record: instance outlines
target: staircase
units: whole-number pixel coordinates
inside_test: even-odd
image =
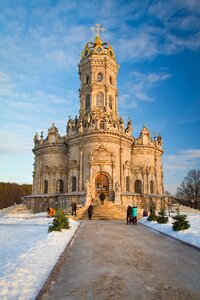
[[[87,212],[89,205],[84,205],[86,206],[78,207],[77,206],[76,215],[77,216],[73,215],[72,217],[72,211],[71,206],[66,212],[67,217],[68,217],[74,220],[77,220],[81,219],[83,214]]]
[[[94,209],[92,219],[95,220],[126,220],[126,208],[124,208],[120,206],[114,205],[114,203],[108,200],[104,200],[104,205],[99,204],[95,204],[93,205]],[[83,213],[81,217],[78,219],[83,220],[88,220],[88,217],[87,208]]]

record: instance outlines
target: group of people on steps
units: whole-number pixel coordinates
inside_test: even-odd
[[[137,206],[130,207],[132,206],[130,205],[128,205],[127,210],[127,217],[126,222],[127,220],[127,224],[129,224],[134,223],[132,224],[137,225],[137,216],[138,210]],[[93,207],[91,203],[90,206],[88,208],[88,217],[90,221],[92,218],[94,208]],[[102,191],[99,197],[100,201],[101,201],[101,205],[105,204],[104,203],[105,197],[105,195]]]
[[[137,223],[137,214],[138,210],[137,206],[134,206],[128,205],[127,210],[127,216],[126,220],[127,224],[131,224],[132,222],[135,226]],[[90,221],[92,219],[93,211],[94,209],[92,204],[90,204],[88,208],[88,217]],[[48,217],[54,217],[56,213],[55,209],[51,208],[49,208],[47,209]],[[77,205],[76,202],[74,202],[71,204],[72,210],[72,215],[74,215],[76,216]],[[101,205],[104,205],[105,195],[102,191],[99,196],[100,202],[101,200]]]

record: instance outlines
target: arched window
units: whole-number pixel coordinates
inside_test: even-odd
[[[74,176],[72,176],[72,192],[76,191],[76,177]]]
[[[90,77],[89,76],[87,73],[84,78],[84,83],[86,86],[89,82]]]
[[[112,109],[113,101],[111,96],[109,96],[109,108]]]
[[[150,182],[150,193],[152,193],[153,195],[154,191],[154,181],[152,179]]]
[[[86,109],[87,111],[90,107],[90,96],[88,93],[86,96]]]
[[[126,191],[130,192],[130,178],[128,175],[126,178]]]
[[[111,75],[109,78],[109,80],[111,85],[113,85],[113,79]]]
[[[102,119],[99,124],[99,128],[102,129],[104,129],[104,121]]]
[[[44,194],[47,194],[48,192],[48,181],[46,179],[44,182]]]
[[[104,105],[104,94],[100,92],[100,93],[97,94],[96,99],[96,105],[100,107],[103,107]]]
[[[64,191],[64,184],[63,180],[57,180],[56,185],[56,192],[59,193],[63,193]]]
[[[100,82],[103,80],[103,74],[102,73],[98,73],[97,76],[97,81]]]
[[[135,193],[142,194],[142,184],[141,180],[136,180],[135,183]]]

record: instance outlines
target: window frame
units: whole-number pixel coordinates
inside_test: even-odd
[[[58,179],[56,182],[56,193],[60,194],[64,193],[64,181],[62,179]]]
[[[44,194],[48,194],[48,181],[46,178],[44,181]]]
[[[86,97],[86,106],[85,104],[86,110],[89,110],[91,106],[90,95],[91,94],[87,94]]]
[[[75,192],[77,189],[77,180],[76,176],[72,176],[72,192]]]
[[[97,75],[96,80],[97,78],[97,82],[102,82],[104,78],[103,73],[102,72],[98,72]]]
[[[134,184],[135,188],[135,193],[142,194],[142,181],[138,179],[136,179]]]
[[[96,96],[96,106],[99,107],[104,107],[104,94],[101,92],[99,92]]]

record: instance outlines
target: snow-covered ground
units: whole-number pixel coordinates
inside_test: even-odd
[[[9,214],[9,209],[0,210],[0,299],[5,300],[24,300],[35,299],[57,261],[74,234],[80,223],[70,219],[70,223],[71,229],[60,232],[56,232],[48,233],[48,226],[52,223],[52,219],[47,218],[47,213],[33,214],[28,213],[24,214]],[[200,247],[200,212],[184,212],[192,225],[189,229],[185,231],[176,232],[172,230],[172,221],[171,217],[168,224],[159,224],[156,222],[150,222],[143,218],[138,221],[140,223],[193,245]]]
[[[66,246],[70,241],[80,223],[70,219],[70,223],[71,229],[60,232],[54,232],[48,233],[48,227],[52,222],[52,220],[48,218],[46,213],[34,214],[8,214],[8,210],[1,210],[0,213],[0,300],[18,299],[23,300],[34,299],[37,295],[42,287]]]
[[[195,246],[200,248],[200,212],[196,210],[195,212],[186,212],[187,209],[184,209],[184,211],[180,211],[181,215],[182,213],[186,215],[187,215],[187,220],[188,220],[190,224],[190,228],[188,230],[180,231],[174,231],[172,228],[172,224],[174,221],[170,216],[169,221],[169,223],[165,224],[160,224],[156,222],[151,222],[146,220],[147,218],[145,217],[139,220],[139,223],[149,227],[163,233],[173,237],[179,240]],[[176,214],[172,214],[172,216],[174,215]]]

